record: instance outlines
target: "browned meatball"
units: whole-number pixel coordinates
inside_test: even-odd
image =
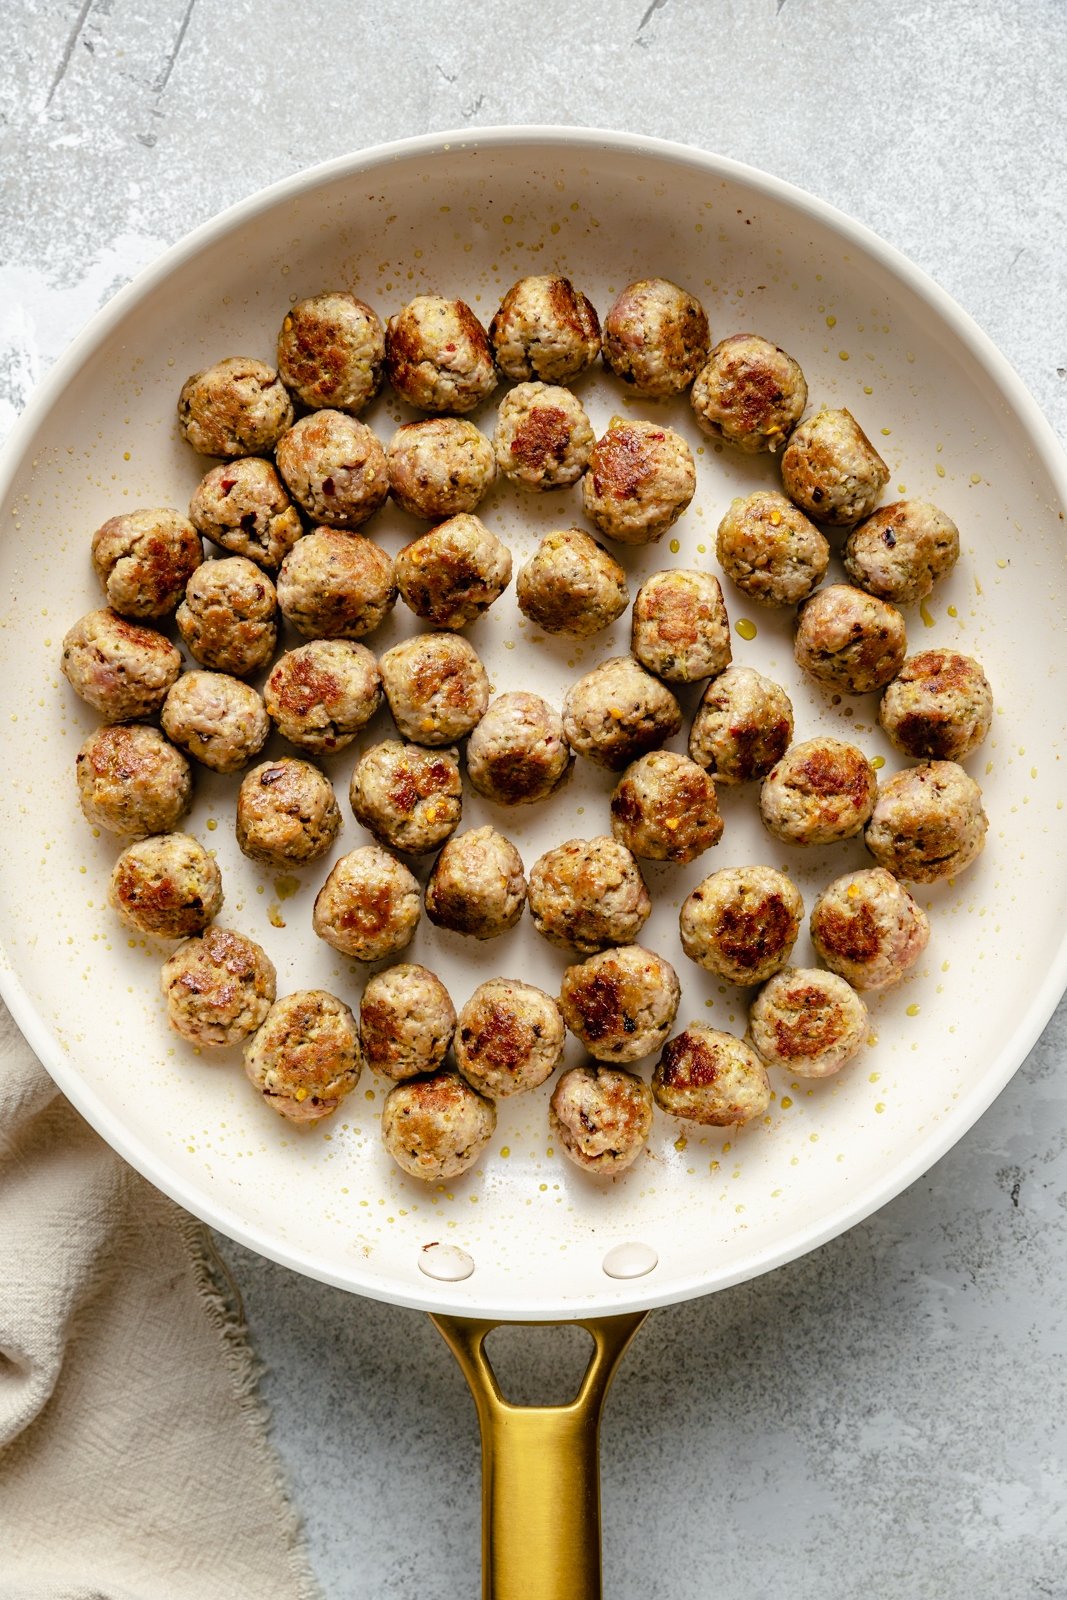
[[[272,462],[251,456],[216,467],[204,477],[194,493],[189,508],[190,519],[198,531],[214,543],[269,570],[275,570],[304,531],[302,522]]]
[[[630,421],[615,417],[593,448],[582,487],[584,512],[602,534],[624,544],[642,545],[656,542],[675,523],[692,501],[696,485],[695,467],[689,446],[677,432],[659,424],[638,420]]]
[[[61,669],[74,691],[110,723],[150,716],[159,710],[181,670],[182,658],[172,643],[156,630],[129,621],[110,610],[97,610],[82,617],[65,635],[62,646]]]
[[[356,530],[385,503],[390,488],[384,449],[369,427],[344,412],[333,409],[313,412],[293,425],[278,442],[276,456],[278,469],[291,495],[312,519],[329,527]]]
[[[586,758],[611,770],[619,770],[641,754],[660,745],[675,734],[681,725],[681,710],[673,695],[630,656],[611,658],[571,685],[566,694],[563,709],[564,730],[571,747]]]
[[[793,707],[783,688],[749,668],[732,667],[709,682],[698,708],[689,735],[689,756],[708,771],[717,783],[738,783],[764,777],[784,755],[793,735]]]
[[[878,785],[870,762],[859,748],[831,738],[821,737],[793,745],[761,785],[760,812],[766,828],[777,837],[791,844],[826,844],[850,838],[861,832],[873,809]]]
[[[765,1114],[772,1096],[765,1066],[748,1043],[732,1035],[696,1021],[668,1042],[653,1072],[652,1091],[657,1104],[667,1112],[701,1125],[737,1127]]]
[[[203,560],[203,545],[192,523],[172,509],[134,511],[107,520],[93,535],[91,553],[94,568],[113,611],[137,620],[165,617],[177,607],[190,577]]]
[[[679,981],[671,964],[638,944],[608,949],[566,969],[561,984],[560,1005],[567,1025],[595,1059],[631,1063],[662,1047],[677,1012],[680,995]]]
[[[552,384],[568,384],[595,361],[600,352],[601,334],[598,316],[590,300],[565,277],[556,275],[535,275],[522,278],[508,290],[490,324],[489,334],[500,370],[513,380],[539,379]]]
[[[335,949],[364,962],[378,961],[400,952],[411,940],[421,916],[419,884],[406,866],[375,844],[353,849],[335,864],[315,901],[312,921],[315,933]]]
[[[928,502],[905,500],[883,507],[850,533],[844,549],[844,565],[853,583],[885,600],[900,604],[918,601],[930,593],[935,583],[954,567],[959,555],[959,532],[951,518]]]
[[[392,386],[400,396],[418,409],[434,412],[465,413],[472,410],[494,390],[497,380],[489,339],[483,326],[466,302],[430,295],[419,295],[388,321],[386,331],[386,372]]]
[[[379,841],[397,850],[418,854],[438,848],[455,830],[460,821],[462,808],[462,787],[456,750],[431,750],[389,739],[371,747],[355,764],[348,797],[357,820],[372,832]]]
[[[526,902],[527,889],[521,857],[510,841],[487,825],[455,836],[445,846],[435,862],[425,889],[426,914],[435,925],[481,940],[497,937],[517,924]]]
[[[77,753],[76,770],[81,807],[88,822],[111,833],[138,837],[171,832],[189,809],[192,796],[192,774],[187,758],[154,727],[137,724],[99,728],[87,738]]]
[[[717,557],[728,578],[749,598],[761,606],[791,607],[810,597],[826,574],[831,548],[820,530],[784,496],[774,491],[758,491],[745,498],[735,498],[720,523],[717,535]]]
[[[225,673],[194,670],[183,674],[169,691],[161,713],[162,725],[169,738],[204,765],[220,773],[235,773],[259,752],[270,733],[270,722],[261,696],[248,684]]]
[[[239,789],[236,811],[236,837],[243,855],[263,865],[280,869],[304,866],[328,853],[341,827],[341,817],[331,782],[319,769],[300,759],[287,757],[261,764],[247,773]]]
[[[375,658],[365,646],[349,640],[317,640],[282,655],[273,669],[263,690],[267,712],[287,740],[305,750],[324,754],[339,750],[351,743],[359,729],[374,715],[382,699],[382,681]]]
[[[630,601],[625,571],[600,543],[582,530],[572,528],[547,534],[530,560],[521,568],[516,583],[516,596],[520,610],[545,632],[589,637],[621,617]]]
[[[397,964],[371,977],[365,986],[360,1009],[360,1030],[364,1056],[374,1069],[397,1081],[434,1071],[445,1059],[456,1027],[456,1013],[449,994],[436,975],[418,964]]]
[[[759,335],[739,333],[718,342],[694,382],[690,399],[699,427],[713,438],[721,438],[750,454],[777,450],[787,439],[802,415],[807,401],[807,385],[800,366],[790,355]]]
[[[905,658],[907,641],[903,616],[893,605],[846,584],[832,584],[813,595],[801,609],[794,648],[796,663],[826,687],[856,694],[882,689],[898,673]]]
[[[287,621],[305,637],[359,639],[377,628],[396,604],[397,587],[393,561],[385,551],[367,537],[324,527],[316,529],[298,542],[283,561],[277,580],[277,601]]]
[[[821,1078],[835,1074],[857,1054],[867,1033],[868,1019],[865,1004],[844,979],[835,974],[813,969],[788,968],[770,979],[757,996],[750,1010],[750,1038],[765,1065],[779,1067],[800,1077]]]
[[[562,1058],[565,1042],[565,1026],[556,1001],[541,990],[517,979],[494,978],[478,987],[459,1013],[454,1044],[455,1060],[460,1071],[475,1089],[495,1100],[539,1087],[553,1072]]]
[[[565,487],[577,482],[587,468],[595,437],[581,402],[567,389],[535,382],[516,385],[501,401],[492,442],[498,468],[509,481],[526,490],[539,492]]]
[[[403,425],[396,431],[386,453],[391,494],[401,508],[412,515],[434,521],[475,510],[496,476],[495,454],[489,441],[472,422],[456,417],[434,417]]]
[[[719,843],[724,825],[717,804],[714,784],[703,769],[686,756],[663,750],[647,754],[628,766],[610,798],[611,825],[614,836],[638,857],[685,864]]]
[[[528,890],[529,905],[537,931],[555,946],[574,949],[587,956],[609,945],[633,943],[651,913],[651,900],[640,870],[630,850],[608,835],[588,840],[572,839],[540,856],[530,871]]]
[[[722,869],[703,880],[688,896],[681,909],[679,922],[682,947],[689,959],[730,983],[743,987],[763,982],[786,965],[799,932],[804,910],[803,901],[794,883],[783,873],[769,866],[756,865]]]
[[[562,1074],[550,1101],[549,1121],[551,1130],[567,1157],[584,1170],[599,1176],[615,1177],[632,1164],[646,1146],[653,1119],[653,1098],[649,1086],[636,1074],[605,1066],[586,1065]]]
[[[258,944],[236,932],[212,925],[201,935],[184,941],[161,968],[161,984],[170,1024],[184,1039],[199,1047],[220,1048],[236,1044],[251,1035],[263,1022],[276,996],[276,974],[272,963]]]
[[[897,677],[886,687],[879,709],[879,721],[895,747],[914,757],[961,761],[978,747],[988,734],[993,714],[992,690],[979,663],[970,657],[948,650],[929,650],[906,659]]]
[[[864,839],[877,862],[900,879],[926,883],[956,876],[972,863],[983,849],[988,823],[979,786],[959,765],[950,761],[930,761],[895,774],[880,790]]]
[[[468,641],[456,633],[418,635],[395,646],[382,656],[380,666],[383,686],[394,722],[403,737],[428,746],[448,745],[470,733],[484,714],[490,697],[488,679],[480,659]]]
[[[812,941],[823,963],[859,990],[881,990],[899,982],[927,947],[930,931],[929,919],[907,891],[885,868],[873,868],[847,874],[827,885],[814,904],[810,921]]]
[[[719,581],[711,574],[672,568],[652,575],[640,588],[633,606],[632,633],[632,652],[647,670],[671,682],[688,682],[715,676],[729,666],[732,656],[729,622]]]
[[[174,620],[191,655],[203,666],[241,677],[255,673],[270,664],[277,642],[277,595],[270,577],[251,561],[237,556],[203,563],[193,572]]]
[[[195,838],[183,833],[167,833],[134,842],[120,855],[112,872],[109,888],[109,902],[127,924],[150,936],[177,940],[203,931],[221,909],[223,898],[221,876],[213,858]]]
[[[405,603],[418,616],[443,629],[460,629],[484,613],[502,594],[512,579],[511,551],[475,515],[461,514],[447,520],[402,548],[396,559],[396,581]]]
[[[329,291],[296,302],[285,316],[278,338],[277,353],[279,374],[290,391],[309,409],[333,408],[356,415],[363,410],[380,388],[384,358],[384,331],[379,318],[370,306],[347,291]]]
[[[849,527],[871,514],[889,477],[889,469],[849,411],[823,409],[796,428],[780,462],[785,493],[808,515],[831,526]]]
[[[646,279],[632,282],[617,296],[603,323],[603,360],[617,376],[633,386],[637,393],[663,399],[687,389],[706,361],[710,339],[706,314],[698,299],[666,279]]]
[[[229,357],[193,375],[183,384],[178,401],[178,421],[181,434],[201,455],[231,457],[255,455],[272,450],[294,419],[291,400],[277,373],[263,362],[249,357]]]
[[[573,759],[565,736],[561,716],[540,697],[520,690],[497,697],[472,733],[467,746],[467,768],[472,787],[488,799],[509,806],[532,803],[545,799],[557,790],[569,774]]]
[[[277,1001],[245,1048],[244,1066],[247,1077],[273,1110],[294,1123],[316,1122],[333,1113],[358,1083],[363,1065],[355,1021],[349,1006],[323,990],[302,990]]]
[[[462,1175],[475,1163],[484,1150],[496,1127],[496,1108],[455,1073],[443,1071],[429,1077],[398,1084],[387,1095],[382,1112],[382,1138],[386,1150],[407,1174],[427,1182],[446,1180]]]

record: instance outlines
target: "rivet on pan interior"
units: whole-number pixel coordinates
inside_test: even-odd
[[[602,1262],[602,1268],[605,1274],[615,1279],[627,1279],[641,1277],[652,1271],[658,1264],[658,1254],[652,1247],[642,1243],[632,1241],[614,1246],[605,1255]]]
[[[472,1275],[475,1269],[474,1260],[468,1253],[457,1246],[432,1242],[422,1247],[419,1256],[419,1269],[427,1276],[441,1281],[456,1282],[464,1280]]]

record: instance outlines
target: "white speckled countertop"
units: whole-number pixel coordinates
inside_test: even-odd
[[[986,0],[851,0],[607,0],[583,11],[548,0],[534,11],[491,0],[401,8],[373,0],[351,7],[320,0],[7,0],[0,91],[4,222],[0,272],[0,425],[6,426],[82,321],[134,272],[195,224],[270,181],[360,145],[441,128],[531,121],[613,126],[687,141],[760,166],[829,199],[911,255],[971,312],[1015,364],[1063,438],[1067,435],[1067,12],[1059,0],[1007,6]],[[605,1590],[612,1600],[750,1600],[754,1596],[962,1600],[1067,1597],[1067,1363],[1067,1104],[1057,1076],[1067,1045],[1067,1009],[1062,1006],[1028,1061],[987,1115],[928,1176],[863,1226],[770,1277],[655,1315],[622,1367],[604,1427]],[[267,1370],[263,1384],[317,1571],[331,1600],[432,1600],[477,1592],[479,1502],[477,1424],[463,1380],[425,1317],[331,1291],[222,1241]],[[545,1394],[564,1334],[519,1332],[517,1363],[531,1398]]]

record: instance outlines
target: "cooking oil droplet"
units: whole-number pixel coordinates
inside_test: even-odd
[[[946,475],[944,466],[940,463],[935,463],[935,470],[938,477],[943,479]]]
[[[981,483],[982,479],[980,474],[972,473],[970,476],[970,483],[973,485],[977,485]]]
[[[509,1157],[511,1153],[510,1148],[511,1147],[505,1146],[501,1148],[500,1155],[504,1158]]]
[[[998,559],[996,563],[997,567],[1002,570],[1006,569],[1009,564],[1006,559]]]
[[[782,1109],[786,1110],[792,1107],[793,1103],[792,1099],[788,1096],[783,1096],[781,1102]]]
[[[953,605],[949,605],[947,611],[949,616],[954,619],[958,617],[958,609]]]
[[[838,358],[843,362],[848,361],[850,358],[849,352],[843,349],[838,351]]]
[[[757,634],[757,627],[750,619],[742,617],[737,620],[735,624],[735,630],[744,640],[751,640],[755,638]]]
[[[670,541],[669,548],[672,553],[677,554],[680,550],[680,541],[676,538]]]
[[[916,1003],[912,1002],[906,1009],[906,1016],[914,1017],[920,1014],[920,1006]]]
[[[206,826],[209,831],[215,831],[218,825],[217,820],[213,818],[209,818],[206,823]]]
[[[874,770],[879,770],[885,766],[885,759],[882,755],[877,755],[871,759],[871,765]]]
[[[886,1108],[884,1103],[878,1102],[875,1107],[876,1114],[883,1114]]]
[[[869,1074],[868,1081],[873,1084],[879,1082],[881,1074],[878,1072],[873,1072]]]
[[[827,327],[832,328],[836,326],[837,318],[832,314],[826,315],[826,323]]]
[[[928,607],[925,598],[920,604],[920,615],[925,626],[930,627],[935,626],[935,619]]]
[[[282,901],[292,897],[300,889],[300,879],[286,874],[275,878],[274,883],[275,892]]]

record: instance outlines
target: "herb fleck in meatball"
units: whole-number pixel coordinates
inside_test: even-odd
[[[706,361],[710,341],[707,317],[698,299],[666,279],[648,279],[631,282],[617,297],[603,322],[603,356],[606,365],[638,393],[656,398],[670,397],[688,388]]]
[[[889,469],[849,411],[823,409],[796,428],[781,459],[782,480],[787,495],[808,515],[831,526],[850,527],[871,514],[889,477]]]
[[[790,355],[759,335],[739,333],[718,342],[694,382],[690,399],[699,427],[713,438],[724,439],[746,453],[774,452],[785,442],[803,414],[807,399],[807,385],[800,366]]]
[[[389,739],[371,747],[357,762],[350,782],[350,802],[357,820],[372,832],[379,841],[393,849],[418,854],[438,848],[458,827],[462,810],[462,786],[456,750],[427,750],[417,745]]]
[[[523,613],[546,632],[588,637],[602,630],[620,617],[630,603],[625,571],[600,543],[583,531],[575,528],[548,533],[528,562],[521,568],[516,583],[517,602]]]
[[[278,338],[277,355],[279,373],[284,383],[302,404],[313,410],[331,408],[358,415],[380,388],[384,358],[384,330],[376,313],[364,302],[347,291],[331,291],[296,302],[285,316]]]
[[[425,900],[428,918],[436,925],[481,940],[497,937],[517,924],[525,906],[527,889],[521,857],[511,842],[488,825],[457,835],[446,844],[435,862],[426,887]]]
[[[466,302],[429,295],[419,295],[386,323],[386,372],[393,389],[409,404],[424,411],[466,413],[481,403],[495,389],[497,381],[489,340],[484,328]]]
[[[675,568],[653,574],[641,587],[634,602],[632,625],[632,650],[645,669],[671,682],[689,682],[714,676],[729,666],[732,655],[728,618],[718,580],[713,575]]]
[[[119,614],[137,619],[161,618],[174,611],[190,578],[203,559],[203,545],[191,522],[172,509],[138,510],[108,519],[93,535],[91,551],[94,569],[103,587],[108,604]]]
[[[811,937],[817,953],[825,965],[859,990],[882,990],[898,982],[914,964],[927,946],[930,930],[928,918],[907,891],[886,869],[873,868],[847,874],[833,881],[817,898],[810,919]]]
[[[256,1034],[245,1046],[244,1066],[247,1077],[273,1110],[293,1122],[315,1122],[333,1113],[357,1084],[362,1071],[362,1060],[355,1020],[349,1006],[323,990],[303,990],[275,1002]]]
[[[478,987],[459,1013],[454,1045],[455,1061],[461,1073],[478,1091],[494,1100],[537,1088],[551,1075],[563,1057],[566,1030],[556,1001],[540,989],[516,979],[494,978]]]
[[[382,699],[382,681],[375,658],[365,646],[349,640],[317,640],[281,655],[264,686],[265,707],[281,734],[293,744],[307,751],[324,754],[339,750],[351,743],[359,729],[374,715]]]
[[[791,844],[827,844],[850,838],[861,832],[873,810],[878,784],[873,770],[862,750],[833,738],[821,737],[793,745],[762,783],[759,808],[766,828],[777,837]]]
[[[480,1095],[455,1073],[443,1071],[429,1077],[398,1084],[389,1092],[382,1110],[382,1138],[386,1150],[406,1173],[427,1182],[451,1179],[467,1171],[480,1158],[496,1127],[496,1112],[493,1103]]]
[[[349,852],[335,864],[315,901],[312,924],[317,935],[340,952],[365,962],[377,961],[398,953],[411,941],[421,915],[419,884],[407,867],[377,845],[366,845]]]
[[[360,638],[376,629],[396,604],[397,588],[392,558],[367,537],[320,527],[299,540],[283,561],[277,580],[277,600],[288,623],[307,638]]]
[[[804,909],[800,892],[786,875],[769,866],[756,865],[722,869],[703,880],[684,901],[679,918],[681,942],[686,955],[700,966],[732,984],[743,987],[762,983],[786,965],[800,930]]]
[[[649,1086],[635,1074],[609,1067],[588,1065],[573,1069],[562,1075],[550,1100],[549,1120],[551,1129],[567,1157],[584,1170],[600,1176],[615,1177],[631,1165],[645,1147],[652,1124],[653,1100]]]
[[[331,782],[318,768],[300,759],[285,757],[256,766],[244,777],[238,794],[236,812],[236,837],[242,854],[262,865],[281,869],[304,866],[328,853],[341,827],[341,817]]]
[[[602,534],[620,543],[642,545],[656,542],[675,523],[692,501],[696,485],[695,467],[689,446],[675,430],[647,421],[629,421],[616,417],[593,448],[582,488],[584,512]]]
[[[850,533],[843,552],[846,571],[855,584],[880,598],[899,605],[917,601],[929,594],[937,581],[951,570],[959,556],[959,532],[953,521],[935,506],[922,501],[906,500],[881,508]]]
[[[511,482],[531,491],[544,491],[568,486],[578,481],[586,469],[594,442],[593,432],[581,402],[567,389],[538,383],[521,383],[509,392],[501,402],[492,441],[498,468]]]
[[[360,1009],[360,1032],[365,1059],[376,1070],[398,1081],[434,1071],[445,1059],[456,1027],[456,1013],[449,994],[436,975],[418,964],[398,964],[371,977],[365,986]]]
[[[602,347],[599,319],[591,301],[564,276],[532,275],[519,280],[508,290],[488,329],[500,370],[513,380],[539,379],[552,384],[569,384],[595,361]]]
[[[900,879],[924,883],[957,876],[977,858],[983,848],[988,825],[979,785],[955,762],[929,761],[895,774],[880,789],[865,835],[866,846],[879,864]]]
[[[161,985],[171,1026],[190,1043],[203,1047],[226,1047],[244,1040],[262,1024],[276,996],[276,974],[272,963],[259,945],[238,933],[212,924],[199,936],[188,939],[165,962],[161,970]]]
[[[158,711],[181,670],[182,658],[172,643],[156,630],[129,621],[110,610],[97,610],[84,615],[65,635],[62,647],[61,670],[73,689],[108,722],[120,722],[149,716]]]
[[[192,774],[187,758],[154,727],[137,725],[105,726],[94,731],[83,743],[76,756],[76,771],[81,808],[88,822],[114,834],[138,837],[171,832],[189,809],[192,796]]]
[[[270,732],[270,722],[261,696],[246,683],[228,674],[196,670],[183,673],[168,694],[161,715],[162,726],[169,738],[204,765],[219,773],[234,773],[244,766],[260,751]]]
[[[569,775],[573,759],[564,734],[561,716],[539,696],[523,691],[512,691],[494,700],[470,737],[467,748],[467,768],[472,787],[483,796],[502,805],[512,806],[540,801],[554,793]]]
[[[898,609],[847,584],[832,584],[814,594],[801,610],[794,648],[796,663],[826,687],[857,694],[884,688],[901,668],[907,649],[906,628]]]
[[[340,410],[315,411],[296,422],[279,440],[276,453],[277,467],[291,495],[311,518],[330,527],[351,530],[359,529],[388,499],[389,483],[384,449],[369,427]]]
[[[432,521],[474,511],[496,477],[496,461],[491,443],[472,422],[456,417],[434,417],[400,426],[386,451],[391,494],[399,506],[408,513]]]
[[[484,613],[502,594],[512,579],[511,551],[474,515],[462,514],[452,517],[405,546],[396,558],[396,578],[403,600],[415,614],[441,629],[460,629]]]
[[[717,783],[735,784],[764,777],[783,756],[793,736],[793,708],[785,691],[777,684],[749,668],[733,666],[709,682],[693,720],[689,738],[689,756],[708,771]]]
[[[755,604],[774,607],[792,607],[811,596],[827,572],[830,548],[824,536],[806,516],[781,493],[760,490],[744,498],[735,498],[721,521],[717,535],[717,557],[728,578]]]
[[[192,375],[183,385],[178,399],[178,421],[181,434],[196,451],[207,456],[238,457],[270,452],[294,419],[291,400],[277,373],[265,363],[249,357],[230,357]]]
[[[272,463],[254,456],[215,467],[204,477],[194,493],[189,508],[190,520],[203,536],[236,555],[243,556],[270,570],[274,570],[303,533],[303,523]]]
[[[948,650],[924,651],[906,659],[897,677],[886,687],[879,709],[879,721],[895,747],[914,757],[961,761],[978,747],[988,734],[993,714],[992,690],[979,663],[970,657]]]
[[[717,805],[714,784],[705,771],[686,756],[667,751],[655,751],[640,758],[627,768],[612,794],[610,804],[612,833],[638,857],[685,864],[720,842],[724,824]]]
[[[108,901],[124,921],[146,935],[169,939],[184,938],[203,931],[221,909],[223,898],[221,876],[214,860],[197,840],[184,833],[170,833],[136,841],[119,856],[111,875]]]
[[[484,714],[489,702],[489,685],[485,670],[474,648],[459,634],[444,633],[415,636],[393,647],[381,657],[380,668],[384,690],[394,722],[403,737],[433,747],[450,744],[470,733]]]
[[[750,1010],[750,1036],[757,1053],[767,1066],[780,1067],[800,1077],[821,1078],[837,1073],[858,1053],[867,1031],[867,1010],[862,1000],[841,976],[816,969],[787,968],[770,979],[756,998]]]
[[[676,1014],[681,993],[674,967],[654,953],[636,944],[605,950],[564,971],[559,1002],[566,1023],[594,1058],[607,1061],[631,1063],[663,1047]]]
[[[555,946],[574,949],[585,956],[608,946],[633,944],[651,913],[651,901],[642,874],[630,850],[606,834],[590,840],[572,839],[542,855],[530,871],[528,891],[530,909],[537,931]]]
[[[571,685],[564,699],[563,714],[565,734],[574,751],[611,770],[619,770],[641,754],[666,742],[681,727],[681,711],[675,698],[665,686],[647,672],[630,656],[611,658]]]
[[[192,573],[176,615],[176,624],[191,655],[203,666],[241,677],[255,673],[270,664],[277,642],[277,595],[272,581],[254,562],[237,556],[203,563]]]
[[[696,1021],[668,1042],[653,1072],[652,1091],[657,1104],[666,1112],[702,1125],[737,1127],[765,1114],[770,1103],[771,1093],[766,1068],[749,1043]]]

